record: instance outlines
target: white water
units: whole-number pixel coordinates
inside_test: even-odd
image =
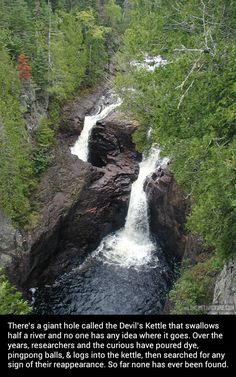
[[[99,110],[97,114],[90,116],[86,116],[84,122],[84,126],[82,131],[78,139],[75,144],[71,149],[71,153],[78,156],[79,158],[80,159],[84,161],[88,161],[89,149],[89,138],[91,134],[92,128],[96,125],[97,121],[104,119],[107,116],[117,107],[120,106],[122,101],[118,98],[115,103],[110,104],[102,109],[102,111]]]
[[[140,165],[140,169],[138,179],[133,183],[131,193],[128,212],[124,228],[104,238],[97,249],[86,260],[79,269],[85,265],[91,259],[96,258],[106,263],[119,265],[128,268],[132,266],[142,266],[152,261],[151,265],[155,267],[158,258],[153,255],[157,247],[152,240],[150,235],[148,214],[147,199],[143,188],[146,177],[155,170],[157,163],[162,164],[166,162],[160,160],[160,150],[156,148],[150,152],[149,156],[144,158]],[[115,102],[104,107],[103,110],[94,115],[85,117],[84,127],[82,132],[75,145],[71,149],[71,153],[77,155],[82,161],[87,161],[89,152],[89,139],[92,129],[97,121],[104,119],[108,115],[123,102],[119,98]],[[160,60],[156,58],[155,63],[160,65]]]
[[[148,263],[152,260],[154,268],[155,263],[158,259],[153,254],[156,248],[156,246],[151,239],[149,227],[147,200],[146,195],[143,188],[146,177],[154,171],[158,161],[160,166],[160,149],[153,149],[148,157],[144,158],[140,165],[140,169],[138,179],[133,183],[132,188],[128,212],[124,228],[114,234],[110,235],[103,239],[95,254],[108,263],[121,265],[125,267],[140,266]]]
[[[153,149],[148,157],[145,157],[141,163],[138,179],[132,185],[129,207],[124,228],[104,238],[98,248],[81,264],[75,267],[68,273],[63,274],[50,286],[31,290],[32,296],[32,301],[37,313],[44,314],[153,314],[162,313],[166,295],[169,290],[172,275],[168,265],[158,244],[152,240],[149,228],[147,199],[143,188],[146,177],[152,173],[157,166],[165,165],[169,159],[160,159],[159,149]]]
[[[135,67],[140,70],[141,69],[143,69],[150,72],[154,72],[156,68],[161,67],[159,66],[166,65],[167,63],[166,59],[165,61],[161,56],[153,56],[155,57],[150,56],[147,54],[145,54],[142,62],[138,61],[132,61],[131,60],[130,65]]]

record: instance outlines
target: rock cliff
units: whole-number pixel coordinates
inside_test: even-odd
[[[69,119],[68,128],[68,139],[60,134],[58,138],[58,144],[55,151],[56,162],[44,173],[35,197],[39,210],[35,225],[31,227],[27,239],[28,247],[26,252],[20,256],[10,269],[10,274],[13,280],[20,286],[32,286],[51,281],[59,274],[72,268],[73,264],[81,260],[98,246],[102,238],[109,233],[118,229],[124,225],[127,212],[132,182],[138,177],[138,157],[131,139],[132,134],[136,128],[136,124],[124,119],[120,121],[121,114],[115,114],[102,121],[102,134],[105,139],[109,139],[111,135],[120,142],[113,145],[113,154],[111,159],[109,152],[104,151],[103,156],[104,162],[101,167],[94,166],[90,163],[81,161],[75,156],[71,155],[69,147],[73,136],[77,135],[78,129]],[[91,153],[95,153],[93,147],[100,149],[100,143],[92,138]],[[85,114],[85,102],[91,106],[93,101],[84,101],[81,112]],[[101,124],[94,127],[94,134],[98,135]],[[119,148],[119,143],[122,143],[122,153]],[[67,131],[64,123],[63,134]]]
[[[136,152],[132,139],[132,134],[139,125],[124,114],[117,111],[95,125],[92,132],[89,145],[90,153],[88,162],[84,162],[70,154],[70,148],[82,130],[84,117],[96,108],[108,89],[102,86],[65,105],[63,112],[63,118],[57,134],[57,145],[54,150],[55,162],[43,175],[35,197],[38,208],[38,214],[34,225],[32,225],[27,235],[22,231],[16,230],[5,216],[0,212],[0,265],[7,268],[11,280],[19,286],[28,287],[49,282],[58,275],[70,269],[75,264],[82,261],[86,255],[97,247],[103,237],[123,226],[127,212],[132,182],[138,177],[138,163],[142,156]],[[185,232],[185,224],[190,205],[167,166],[158,168],[145,182],[145,190],[147,194],[151,229],[153,236],[157,238],[168,257],[180,262],[187,259],[190,264],[195,264],[203,249],[201,239]],[[235,305],[235,262],[229,262],[219,276],[215,289],[214,304],[219,305],[224,304]]]
[[[130,159],[141,160],[141,154],[139,154],[135,151],[135,147],[130,136],[138,126],[136,122],[128,117],[123,113],[119,112],[115,112],[104,120],[97,122],[97,125],[93,128],[89,145],[89,161],[95,166],[101,167],[110,164],[121,165]]]
[[[13,264],[17,256],[22,256],[27,249],[27,245],[25,241],[24,233],[17,229],[16,230],[10,221],[2,211],[0,211],[0,267],[7,268]]]
[[[174,257],[178,260],[181,260],[185,252],[186,240],[184,229],[188,204],[184,197],[184,195],[167,166],[165,167],[160,167],[149,177],[147,179],[145,183],[145,190],[147,194],[148,200],[150,219],[150,227],[153,235],[158,235],[158,238],[164,250],[170,257]]]
[[[109,87],[108,87],[102,83],[102,84],[94,88],[89,90],[85,90],[82,94],[80,94],[72,101],[65,103],[62,109],[62,117],[59,128],[59,133],[58,135],[62,140],[65,139],[71,138],[72,144],[80,134],[82,130],[83,126],[84,119],[87,114],[91,114],[91,112],[96,112],[97,106],[99,106],[99,102],[106,94],[109,90]]]
[[[222,271],[218,276],[215,287],[213,300],[212,307],[209,314],[236,314],[236,257],[226,263]]]

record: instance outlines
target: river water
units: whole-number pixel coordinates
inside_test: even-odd
[[[172,276],[171,270],[165,258],[161,249],[150,233],[148,216],[147,199],[143,187],[146,177],[152,173],[157,166],[166,162],[159,158],[159,149],[153,149],[150,153],[140,164],[139,176],[132,186],[129,208],[124,228],[104,238],[98,248],[80,265],[74,267],[72,271],[61,276],[52,284],[36,290],[34,297],[34,303],[35,311],[40,314],[155,314],[162,313],[165,299],[170,287]],[[98,110],[95,115],[86,116],[84,130],[71,151],[84,161],[88,159],[89,136],[94,125],[106,116],[120,104],[120,100],[116,99],[115,101]]]

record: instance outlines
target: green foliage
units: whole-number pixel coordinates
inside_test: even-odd
[[[40,89],[63,100],[69,96],[84,83],[92,84],[102,71],[107,60],[107,34],[109,29],[102,25],[103,19],[102,15],[107,4],[102,5],[93,0],[84,2],[75,0],[46,1],[42,0],[32,2],[24,0],[1,0],[0,24],[6,32],[5,40],[7,49],[15,60],[22,53],[29,57],[34,80]],[[109,2],[112,7],[111,12],[112,24],[115,28],[120,19],[117,11],[121,8],[115,4]]]
[[[0,313],[1,315],[8,314],[18,315],[29,314],[32,310],[32,309],[27,302],[23,300],[22,295],[15,287],[10,284],[5,275],[2,269],[0,269]]]
[[[90,7],[90,9],[83,11],[78,12],[76,16],[77,21],[81,24],[85,44],[85,48],[87,59],[86,79],[85,80],[86,84],[94,84],[94,80],[101,75],[104,69],[104,66],[108,58],[106,48],[106,36],[110,31],[110,29],[104,26],[98,25],[94,11]]]
[[[0,22],[1,26],[10,31],[7,48],[14,54],[19,55],[23,51],[32,52],[32,48],[34,43],[33,36],[34,26],[30,10],[28,6],[26,1],[22,0],[1,0],[1,5]]]
[[[26,130],[26,120],[38,118],[38,109],[51,112],[48,117],[56,124],[59,117],[62,102],[72,97],[73,93],[86,85],[92,85],[102,74],[108,58],[107,47],[107,40],[112,30],[103,24],[103,4],[95,1],[69,0],[39,0],[35,1],[25,0],[0,0],[0,97],[0,206],[16,224],[26,225],[31,209],[29,199],[38,177],[53,160],[50,146],[53,142],[53,132],[49,122],[44,118],[35,133],[29,135]],[[18,78],[18,59],[20,54],[26,56],[30,74],[27,82]]]
[[[114,29],[115,29],[119,28],[120,25],[122,20],[122,8],[118,5],[116,4],[115,0],[108,0],[108,2],[104,7],[105,19],[108,26],[113,28]]]
[[[191,231],[202,235],[206,244],[213,246],[222,258],[235,254],[236,224],[235,192],[236,184],[235,132],[236,116],[236,102],[235,79],[236,75],[235,22],[236,2],[222,0],[202,2],[197,0],[186,1],[182,0],[175,6],[172,1],[146,1],[133,0],[131,4],[130,15],[131,21],[129,29],[125,33],[124,42],[118,57],[122,72],[117,79],[117,86],[123,96],[126,107],[140,122],[140,126],[133,138],[140,150],[149,148],[151,144],[160,144],[164,154],[171,158],[171,167],[178,181],[192,200],[192,212],[188,221],[188,227]],[[166,59],[166,63],[160,67],[149,71],[143,67],[137,68],[131,61],[144,62],[145,53],[152,57],[159,55]],[[149,139],[148,132],[151,127],[152,133]]]
[[[108,0],[106,5],[105,3],[104,7],[104,11],[103,14],[105,25],[109,27],[110,29],[109,37],[107,43],[108,53],[108,57],[110,61],[111,58],[117,50],[120,44],[123,33],[126,27],[126,23],[124,18],[124,14],[121,6],[117,4],[118,3],[114,0]]]
[[[170,293],[171,314],[202,314],[207,313],[207,308],[204,306],[211,305],[212,299],[216,277],[222,267],[222,264],[218,262],[214,257],[203,262],[198,263],[192,267],[186,267],[182,270],[179,278],[176,282]]]
[[[45,169],[47,167],[51,164],[53,160],[53,156],[50,151],[50,148],[53,142],[54,138],[54,131],[52,130],[50,122],[46,119],[42,119],[35,136],[35,140],[36,144],[33,153],[33,170],[36,176],[39,176]]]
[[[27,198],[29,188],[27,181],[31,175],[31,168],[29,160],[29,156],[30,150],[27,141],[27,136],[24,125],[22,114],[22,110],[19,101],[20,85],[17,72],[13,65],[9,55],[4,47],[0,45],[0,76],[1,90],[0,113],[0,206],[14,221],[22,224],[27,217],[29,210],[29,202]]]
[[[80,24],[77,20],[76,15],[70,14],[63,12],[58,12],[54,18],[54,28],[57,29],[57,33],[53,34],[52,37],[51,44],[52,64],[49,71],[49,79],[50,85],[48,90],[50,94],[55,95],[58,99],[63,100],[69,97],[75,90],[79,88],[84,78],[87,65],[87,53],[83,43],[83,37]]]

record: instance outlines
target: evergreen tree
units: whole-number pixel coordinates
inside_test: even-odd
[[[110,29],[105,27],[98,24],[96,18],[94,11],[90,8],[89,10],[83,11],[77,13],[76,17],[82,28],[84,40],[87,56],[86,83],[89,84],[93,84],[95,79],[101,74],[104,68],[104,65],[107,61],[106,41],[106,34],[109,33]]]
[[[0,46],[0,76],[1,90],[0,113],[0,205],[10,217],[17,222],[24,223],[29,213],[29,203],[27,197],[30,185],[27,184],[27,180],[30,176],[31,171],[29,157],[29,146],[27,142],[27,137],[24,125],[22,110],[19,100],[20,90],[20,83],[17,70],[12,63],[9,54],[3,46]]]
[[[175,176],[192,200],[192,211],[187,225],[191,231],[202,235],[207,244],[213,247],[224,257],[235,253],[236,226],[235,187],[236,180],[235,173],[235,61],[236,55],[235,42],[235,2],[222,0],[204,2],[196,0],[186,1],[182,0],[175,5],[170,1],[150,1],[132,0],[130,10],[131,24],[126,32],[120,55],[120,64],[123,72],[117,80],[117,85],[122,91],[127,108],[139,119],[141,124],[134,138],[140,150],[148,149],[152,143],[160,143],[164,154],[171,157],[171,168],[174,172]],[[167,61],[161,67],[148,70],[144,63],[145,54],[151,57],[160,56]],[[148,139],[148,134],[151,127],[153,136]],[[132,63],[141,62],[139,66]]]

